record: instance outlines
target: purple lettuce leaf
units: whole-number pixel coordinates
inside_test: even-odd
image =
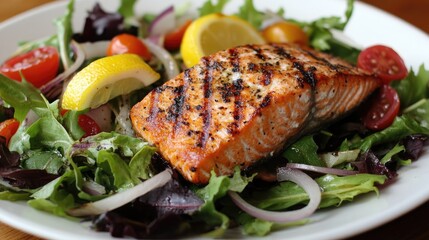
[[[402,157],[402,158],[406,159],[410,159],[414,161],[418,159],[421,154],[422,154],[424,146],[428,144],[428,137],[424,135],[410,135],[403,139],[403,144],[405,148],[405,152]]]
[[[385,175],[388,179],[385,183],[389,182],[395,179],[397,175],[396,167],[397,166],[393,164],[391,165],[386,165],[382,163],[381,162],[379,158],[371,151],[367,151],[367,152],[361,154],[356,162],[352,163],[359,169],[357,170],[361,173],[368,173],[372,174]]]
[[[48,173],[44,170],[34,169],[23,169],[19,167],[20,161],[20,155],[16,152],[11,152],[6,145],[5,138],[0,136],[0,177],[6,181],[12,186],[24,189],[32,189],[40,187],[44,185],[58,177],[58,175]]]
[[[124,22],[124,17],[120,13],[114,12],[107,12],[103,10],[99,3],[94,6],[93,10],[88,12],[88,15],[85,21],[84,29],[82,33],[76,34],[73,37],[76,41],[81,42],[92,42],[104,40],[110,40],[115,36],[122,33],[130,33],[136,35],[138,29],[131,28],[127,28]]]
[[[124,206],[99,216],[93,220],[93,228],[99,231],[109,231],[113,237],[122,237],[126,236],[138,238],[167,238],[181,236],[191,233],[200,232],[207,229],[203,227],[190,227],[201,223],[191,221],[191,215],[198,210],[204,202],[182,183],[174,179],[160,188],[156,189]]]

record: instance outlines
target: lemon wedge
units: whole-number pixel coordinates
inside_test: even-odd
[[[133,91],[149,85],[159,79],[160,75],[156,72],[138,56],[133,54],[121,54],[107,57],[96,60],[80,71],[75,75],[66,87],[62,100],[62,108],[70,110],[83,110],[89,108],[95,108],[120,95],[127,94]]]
[[[180,51],[186,66],[190,67],[198,63],[201,57],[209,55],[219,51],[238,46],[248,44],[263,44],[265,41],[258,31],[249,23],[236,16],[229,16],[215,13],[217,14],[210,14],[199,18],[192,22],[185,32],[181,45]]]

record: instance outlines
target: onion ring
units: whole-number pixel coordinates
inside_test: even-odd
[[[302,170],[315,172],[327,174],[331,174],[335,175],[342,176],[354,175],[359,173],[358,171],[348,170],[332,168],[322,167],[315,166],[306,164],[292,163],[287,163],[286,167],[293,169],[298,169]]]
[[[143,182],[131,188],[108,197],[98,201],[84,204],[78,207],[67,210],[67,213],[72,216],[79,217],[95,215],[98,215],[117,208],[122,206],[131,201],[145,194],[154,189],[161,187],[165,184],[172,179],[172,171],[169,169],[167,169],[162,172]]]
[[[229,191],[228,193],[232,200],[239,208],[247,213],[252,216],[260,219],[272,222],[283,223],[297,221],[308,217],[314,213],[318,207],[320,203],[321,199],[321,191],[319,185],[310,177],[306,174],[299,170],[286,168],[279,168],[278,170],[277,177],[278,181],[284,181],[288,180],[294,182],[300,186],[306,191],[308,195],[310,200],[307,206],[300,209],[282,212],[270,211],[261,209],[253,206],[240,197],[236,192]]]

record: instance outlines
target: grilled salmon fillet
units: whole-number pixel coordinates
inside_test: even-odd
[[[326,54],[285,44],[272,44],[270,45],[248,45],[219,52],[204,58],[195,66],[186,70],[182,73],[151,92],[140,102],[132,108],[130,117],[136,133],[159,148],[160,154],[189,181],[199,184],[207,183],[212,169],[219,175],[229,175],[233,173],[235,166],[245,169],[261,159],[278,152],[298,136],[330,121],[337,119],[356,107],[380,85],[379,79],[350,65],[344,61]]]

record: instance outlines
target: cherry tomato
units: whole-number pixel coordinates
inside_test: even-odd
[[[378,131],[386,128],[390,126],[393,122],[395,118],[398,114],[400,107],[400,102],[399,97],[395,89],[394,89],[388,85],[383,85],[370,101],[370,106],[368,110],[364,114],[362,120],[365,127],[369,129]]]
[[[101,132],[101,129],[95,120],[94,120],[90,117],[84,114],[82,114],[78,116],[78,124],[80,127],[85,133],[83,137],[81,138],[84,138],[90,136],[95,135]],[[68,111],[69,110],[62,109],[60,112],[60,113],[63,117]]]
[[[362,69],[375,73],[386,84],[387,84],[394,80],[399,80],[404,78],[407,76],[408,72],[403,60],[392,48],[386,46],[380,45],[376,45],[365,49],[359,54],[357,61],[357,66]]]
[[[0,123],[0,136],[4,137],[6,140],[6,144],[7,146],[9,142],[11,137],[16,133],[18,129],[20,124],[19,121],[13,118],[4,121]]]
[[[166,34],[164,38],[164,47],[169,51],[174,51],[179,49],[185,32],[186,30],[192,22],[191,20],[187,20],[180,28],[172,32]]]
[[[78,123],[79,125],[85,133],[83,137],[81,138],[84,138],[90,136],[95,135],[101,132],[101,130],[98,124],[90,117],[84,114],[78,116]]]
[[[140,56],[146,61],[150,61],[151,57],[151,54],[147,47],[140,39],[133,35],[129,34],[122,34],[115,36],[111,41],[107,50],[107,55],[110,56],[119,54],[130,53],[136,54]]]
[[[293,23],[285,21],[281,21],[273,24],[267,27],[262,31],[262,35],[267,42],[274,43],[294,43],[306,46],[308,43],[308,37],[306,33],[297,25]]]
[[[39,88],[54,78],[57,74],[60,62],[58,52],[56,48],[51,46],[44,46],[11,58],[4,62],[0,68],[0,72],[6,76],[17,81],[21,81],[21,77],[20,72],[21,72],[26,80],[34,85],[34,86]]]

